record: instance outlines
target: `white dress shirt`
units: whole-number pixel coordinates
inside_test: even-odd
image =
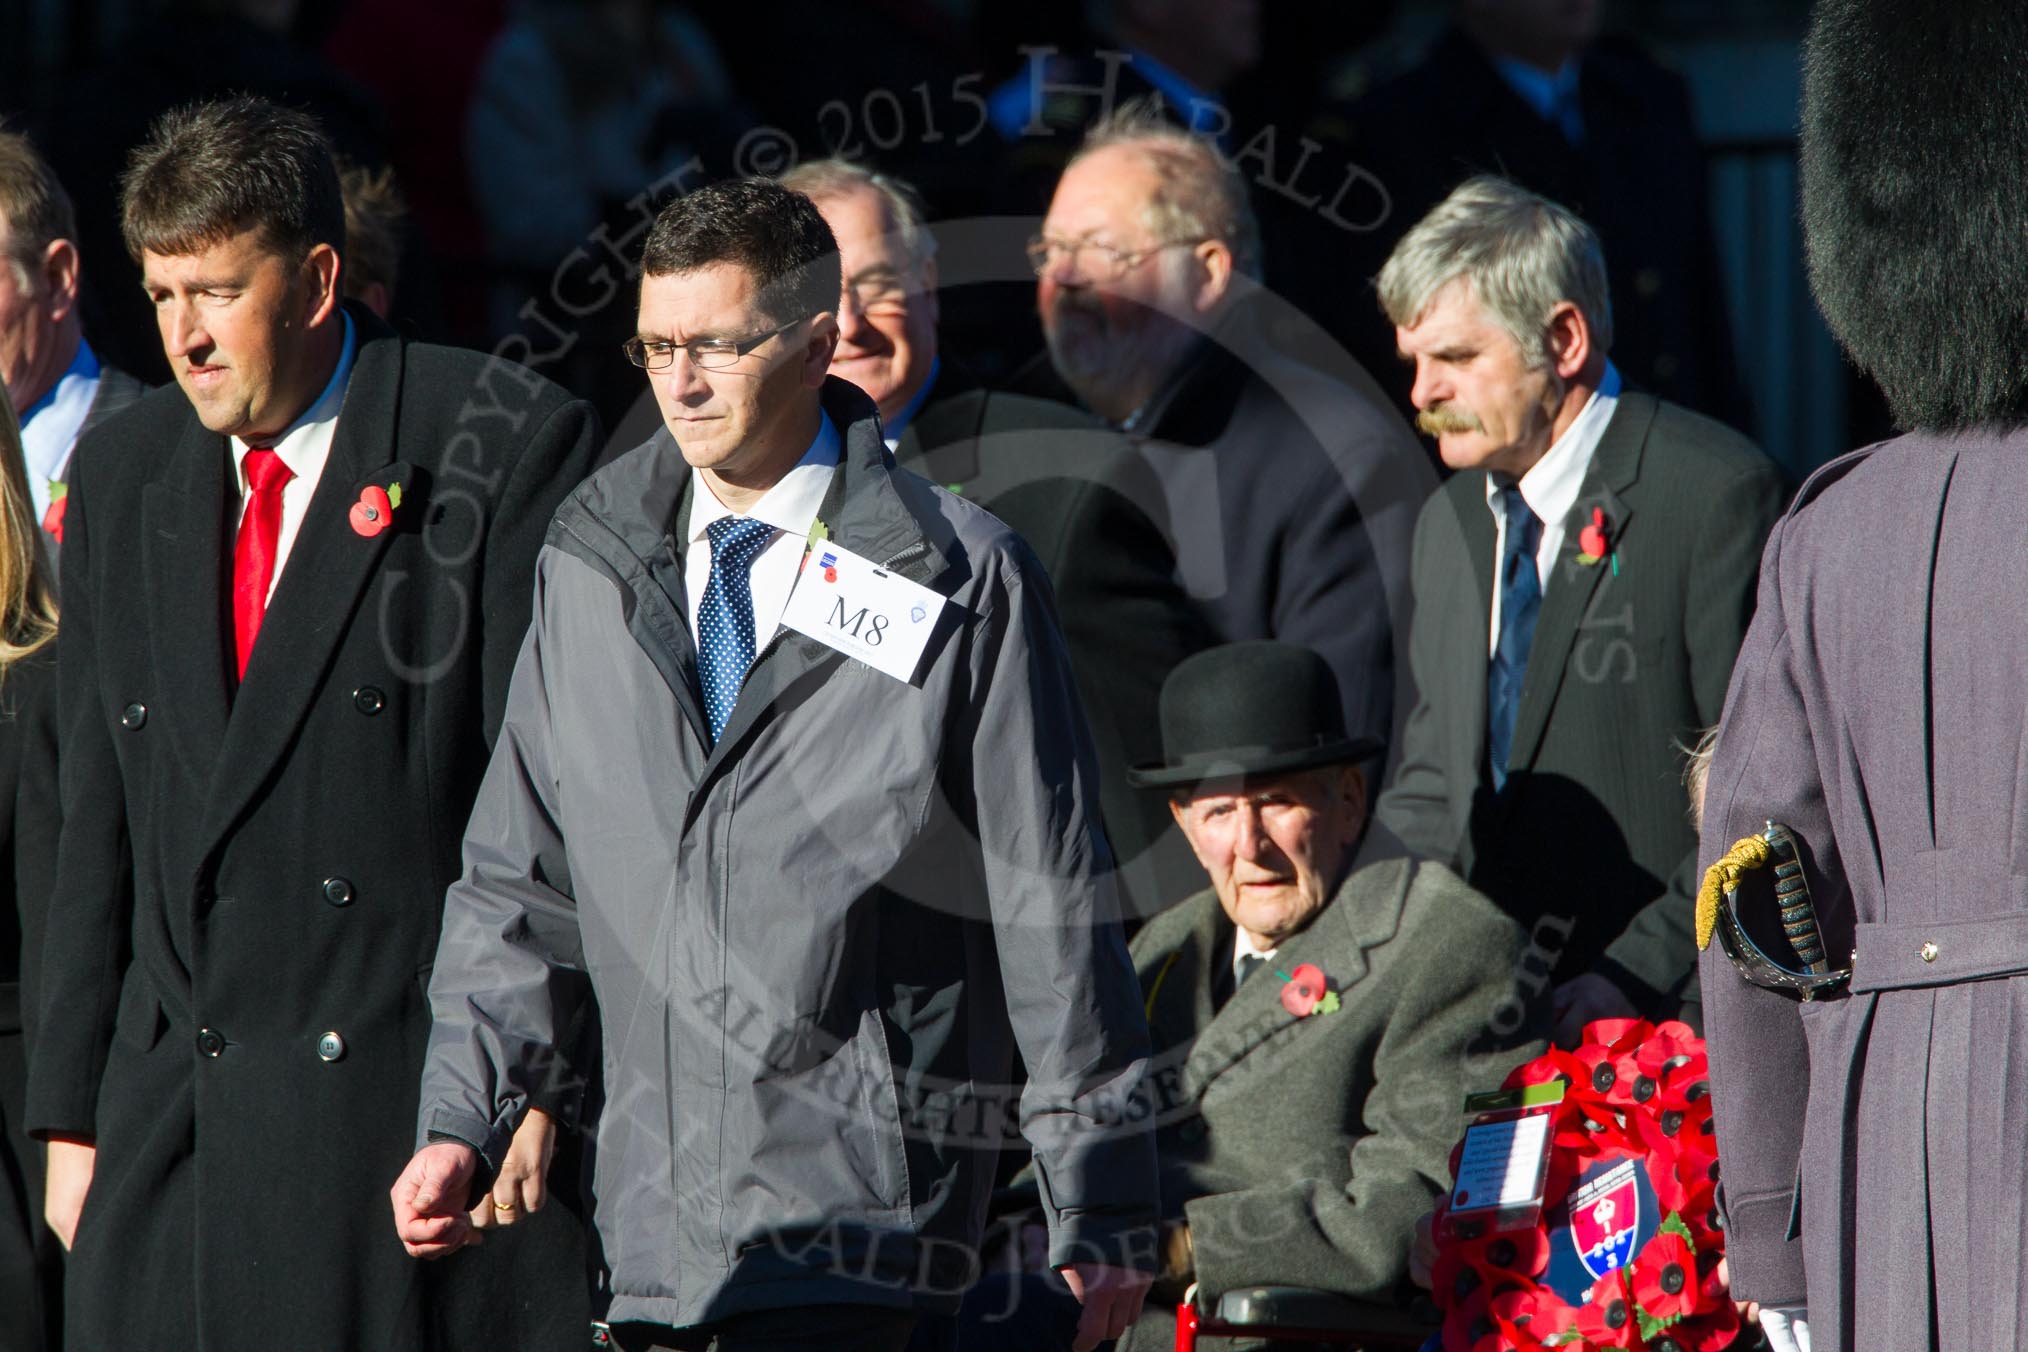
[[[1615,411],[1622,384],[1617,368],[1608,363],[1600,385],[1568,429],[1518,482],[1523,499],[1543,525],[1535,557],[1541,593],[1545,601],[1566,532],[1566,522],[1576,505],[1599,442]],[[1489,658],[1497,651],[1502,614],[1502,583],[1500,565],[1505,556],[1506,520],[1500,493],[1512,480],[1500,475],[1488,475],[1485,487],[1486,500],[1496,525],[1489,633]]]
[[[89,414],[100,385],[100,364],[88,343],[81,340],[77,354],[54,387],[24,413],[20,429],[25,468],[36,521],[40,522],[50,504],[51,484],[65,481],[69,460]]]
[[[774,527],[774,533],[748,569],[755,624],[756,654],[768,644],[777,629],[797,579],[807,540],[842,454],[842,439],[827,414],[821,414],[820,427],[811,445],[799,461],[744,514]],[[685,557],[685,580],[692,641],[701,644],[698,616],[713,564],[707,528],[720,518],[737,515],[721,503],[700,470],[692,468],[690,531]]]
[[[339,359],[327,386],[310,408],[269,445],[294,475],[282,489],[282,515],[275,562],[267,599],[272,600],[329,455],[356,352],[355,326],[349,314],[343,314],[344,338]],[[238,518],[243,518],[249,498],[244,458],[253,445],[233,436],[227,439],[241,501]]]

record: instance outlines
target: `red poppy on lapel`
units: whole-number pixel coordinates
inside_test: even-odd
[[[1579,551],[1577,562],[1588,566],[1598,563],[1611,552],[1611,525],[1602,507],[1593,507],[1591,522],[1580,530],[1578,543]]]
[[[1301,964],[1285,977],[1285,983],[1280,994],[1281,1004],[1293,1015],[1300,1018],[1312,1015],[1333,1012],[1340,1006],[1336,993],[1329,990],[1327,980],[1322,970],[1313,964]]]
[[[64,515],[67,504],[67,484],[53,481],[49,484],[50,500],[41,521],[41,526],[58,544],[62,544]]]
[[[380,534],[392,524],[393,513],[400,501],[400,487],[398,483],[387,490],[374,483],[363,489],[358,500],[350,507],[349,518],[352,529],[362,537],[370,539]]]

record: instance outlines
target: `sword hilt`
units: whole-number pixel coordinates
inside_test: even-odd
[[[1793,836],[1786,827],[1769,820],[1763,834],[1774,854],[1775,870],[1774,889],[1785,937],[1799,960],[1810,973],[1820,975],[1828,972],[1824,943],[1816,918],[1802,864]]]

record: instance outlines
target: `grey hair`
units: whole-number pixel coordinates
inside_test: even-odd
[[[1212,140],[1179,127],[1167,117],[1159,100],[1151,96],[1128,100],[1091,126],[1065,170],[1097,151],[1118,147],[1138,153],[1156,174],[1158,186],[1144,210],[1147,225],[1165,243],[1205,238],[1220,241],[1232,251],[1238,272],[1258,280],[1262,264],[1261,234],[1251,205],[1245,177],[1233,163],[1224,158]]]
[[[802,162],[779,177],[781,185],[817,201],[861,189],[873,190],[884,200],[895,224],[895,232],[906,254],[918,267],[935,256],[937,243],[927,226],[922,198],[912,184],[843,158],[826,158]]]
[[[1460,278],[1536,368],[1552,364],[1546,323],[1555,305],[1567,301],[1575,305],[1587,322],[1594,348],[1609,352],[1612,340],[1611,304],[1602,247],[1594,230],[1568,209],[1500,178],[1484,174],[1465,181],[1400,239],[1376,280],[1380,304],[1388,319],[1398,327],[1411,327],[1426,315],[1440,292]]]

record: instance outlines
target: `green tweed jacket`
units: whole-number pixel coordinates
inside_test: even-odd
[[[1134,939],[1132,951],[1147,1009],[1155,1058],[1150,1078],[1165,1219],[1188,1218],[1201,1291],[1211,1297],[1242,1286],[1267,1283],[1307,1286],[1376,1302],[1393,1302],[1403,1286],[1413,1225],[1448,1185],[1448,1154],[1462,1132],[1462,1096],[1497,1085],[1511,1067],[1538,1053],[1537,1013],[1514,980],[1525,937],[1517,924],[1443,866],[1396,858],[1366,865],[1349,876],[1320,915],[1221,1005],[1236,931],[1209,889],[1156,916]],[[1304,962],[1320,967],[1341,1005],[1299,1019],[1281,1004],[1282,976]],[[1173,1311],[1153,1304],[1120,1345],[1129,1352],[1172,1346]]]

